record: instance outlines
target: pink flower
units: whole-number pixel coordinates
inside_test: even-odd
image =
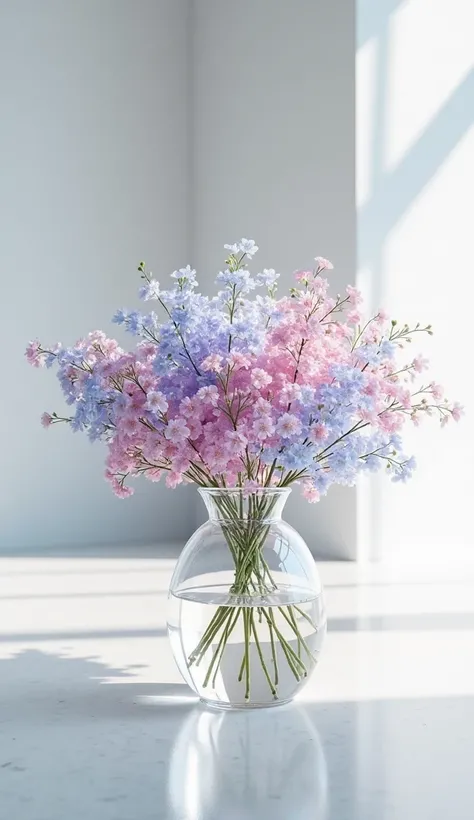
[[[199,419],[201,410],[199,401],[194,395],[193,397],[185,396],[181,401],[179,407],[179,412],[182,417],[187,421]]]
[[[176,472],[172,471],[173,472],[169,472],[166,478],[166,487],[173,489],[177,486],[183,482],[183,477],[181,473]]]
[[[296,280],[300,282],[306,283],[310,282],[309,281],[313,276],[313,271],[311,270],[297,270],[294,274]]]
[[[168,409],[168,403],[165,397],[161,392],[157,391],[148,392],[146,404],[147,409],[155,413],[165,413]]]
[[[310,432],[309,437],[311,441],[315,443],[319,443],[323,441],[327,438],[328,434],[327,428],[321,423],[317,423],[312,426]]]
[[[315,487],[308,483],[304,483],[303,488],[303,497],[311,503],[315,503],[320,500],[320,495],[318,491]]]
[[[247,437],[239,430],[228,430],[225,434],[225,438],[229,443],[230,450],[238,452],[246,447],[248,443]]]
[[[127,498],[133,495],[134,490],[130,487],[125,485],[114,477],[111,483],[114,494],[119,498]]]
[[[409,389],[400,389],[398,396],[398,399],[401,405],[405,409],[410,409],[412,405],[411,406],[412,397]]]
[[[300,386],[296,384],[291,383],[283,385],[283,386],[280,392],[280,404],[285,405],[290,403],[299,399],[301,395],[301,390]]]
[[[173,472],[178,473],[184,474],[188,470],[190,466],[190,460],[187,455],[185,451],[178,453],[173,461]]]
[[[120,423],[120,431],[127,435],[132,436],[137,432],[137,428],[139,423],[137,419],[132,415],[124,415]]]
[[[264,414],[270,413],[272,409],[272,403],[267,400],[261,397],[259,397],[255,403],[254,408]]]
[[[178,417],[169,421],[164,433],[165,437],[174,444],[178,444],[183,441],[186,440],[190,433],[190,431],[183,418]]]
[[[404,415],[400,412],[386,412],[378,416],[377,426],[384,431],[390,433],[397,432],[403,426],[404,420]]]
[[[273,434],[274,430],[274,425],[272,420],[269,416],[263,415],[256,419],[253,425],[253,432],[257,439],[257,440],[262,441],[269,437]]]
[[[101,343],[101,347],[106,357],[112,357],[116,354],[120,354],[122,352],[116,340],[110,339],[105,339]]]
[[[35,367],[40,367],[44,365],[44,356],[40,352],[40,343],[37,339],[32,341],[30,341],[26,349],[25,354],[28,363]]]
[[[205,404],[210,404],[216,407],[218,400],[219,396],[218,389],[214,384],[209,386],[205,386],[199,389],[197,393],[197,398],[201,400]]]
[[[244,497],[247,497],[254,493],[259,491],[262,489],[262,485],[258,481],[254,480],[247,479],[243,485],[243,493]]]
[[[202,435],[203,431],[203,425],[198,421],[191,419],[187,423],[190,432],[188,438],[192,441],[196,441]]]
[[[256,368],[251,372],[252,386],[258,390],[266,386],[272,382],[272,377],[264,370],[260,368]]]
[[[389,318],[389,315],[386,310],[380,309],[377,314],[375,318],[376,323],[380,325],[380,324],[384,324]]]
[[[152,468],[154,469],[150,469],[145,472],[145,477],[151,481],[157,483],[155,482],[159,482],[163,474],[162,470],[158,468]]]
[[[457,422],[461,419],[461,418],[464,413],[464,409],[460,403],[456,402],[455,403],[451,412],[453,420]]]
[[[412,367],[414,368],[415,372],[420,373],[427,369],[429,363],[428,360],[421,355],[415,357],[412,363]]]
[[[171,462],[175,458],[178,452],[178,445],[168,440],[163,447],[163,457]]]
[[[220,442],[218,442],[207,448],[205,455],[205,460],[212,472],[223,472],[226,470],[229,459],[229,451],[227,447]]]
[[[444,391],[442,387],[442,386],[433,382],[430,385],[430,387],[433,397],[436,401],[442,401],[444,395]]]
[[[52,423],[53,419],[52,415],[47,412],[44,412],[41,417],[41,423],[44,428],[48,428]]]
[[[289,438],[300,433],[302,428],[301,422],[296,415],[286,413],[282,415],[277,424],[276,431],[283,438]]]
[[[248,369],[251,363],[250,358],[239,352],[231,352],[227,358],[228,364],[235,369]]]
[[[206,357],[201,364],[201,370],[206,371],[220,372],[222,369],[222,356],[214,353]]]
[[[346,288],[346,292],[349,298],[349,303],[355,307],[357,307],[361,304],[362,300],[362,295],[360,291],[356,288],[349,285]]]
[[[316,267],[316,269],[318,273],[322,271],[323,270],[332,270],[333,268],[333,264],[328,260],[323,257],[315,257]]]
[[[346,320],[349,325],[355,325],[359,324],[361,319],[361,314],[356,310],[354,310],[347,313]]]

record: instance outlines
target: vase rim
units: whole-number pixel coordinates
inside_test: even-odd
[[[248,496],[256,494],[289,495],[292,490],[290,487],[266,487],[262,486],[251,490],[247,490],[241,487],[198,487],[198,492],[203,495],[244,494]]]

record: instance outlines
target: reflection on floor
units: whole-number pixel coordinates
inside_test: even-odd
[[[258,820],[446,820],[472,820],[474,813],[472,770],[474,748],[474,569],[469,567],[401,569],[337,564],[322,564],[331,626],[321,663],[298,704],[256,713],[222,713],[203,710],[176,673],[165,636],[166,589],[174,559],[101,552],[82,556],[0,558],[0,816],[17,820]]]

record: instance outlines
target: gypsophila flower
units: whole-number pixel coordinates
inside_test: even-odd
[[[166,413],[168,407],[168,403],[165,397],[162,392],[156,391],[152,391],[148,393],[147,398],[146,405],[147,409],[155,413]]]
[[[269,287],[273,286],[276,282],[280,275],[273,269],[264,269],[261,273],[256,274],[256,279],[257,283],[264,286]]]
[[[245,254],[250,257],[251,257],[258,251],[258,247],[253,240],[243,238],[238,242],[232,245],[224,245],[224,248],[230,251],[234,254],[241,253]]]
[[[53,421],[53,418],[50,413],[44,412],[41,417],[41,423],[44,428],[46,428],[50,427]]]
[[[412,366],[416,373],[420,373],[427,369],[429,364],[428,360],[421,355],[417,355],[413,360],[411,367]]]
[[[164,432],[165,438],[174,443],[182,443],[189,435],[191,433],[184,420],[178,417],[178,418],[170,420]]]
[[[196,272],[189,264],[185,267],[174,271],[171,275],[172,278],[179,280],[188,284],[195,282]]]
[[[316,266],[316,270],[319,272],[323,270],[332,270],[333,268],[333,264],[328,260],[323,257],[315,257]]]
[[[153,299],[158,299],[160,295],[160,290],[159,283],[155,280],[152,279],[139,289],[139,294],[140,298],[146,301]]]
[[[138,339],[133,353],[124,351],[115,340],[96,330],[66,349],[56,345],[45,349],[36,339],[26,349],[26,360],[35,367],[57,367],[58,379],[71,415],[43,414],[41,423],[46,427],[67,421],[73,431],[85,432],[91,441],[102,440],[107,446],[106,478],[120,499],[132,494],[127,479],[141,474],[156,483],[163,475],[169,488],[191,481],[204,485],[238,487],[251,494],[262,486],[285,485],[301,480],[304,497],[313,502],[324,496],[332,484],[353,485],[359,472],[372,472],[384,466],[395,482],[408,480],[416,464],[404,455],[400,433],[407,420],[417,426],[423,418],[436,414],[442,425],[461,419],[462,405],[445,401],[443,389],[435,382],[414,383],[417,375],[427,368],[427,362],[421,355],[404,359],[405,343],[415,329],[389,321],[384,311],[365,317],[360,291],[349,285],[343,298],[330,296],[328,282],[320,273],[333,267],[327,259],[315,257],[315,268],[298,270],[289,295],[275,299],[277,275],[271,267],[253,276],[247,268],[258,248],[253,240],[244,239],[225,248],[231,253],[218,277],[218,296],[208,297],[198,293],[196,271],[189,265],[172,272],[170,289],[162,289],[140,263],[143,284],[139,292],[143,300],[158,299],[156,312],[118,310],[112,320]],[[266,287],[268,293],[251,298],[256,287]]]
[[[301,432],[302,426],[301,422],[298,417],[293,414],[285,413],[279,420],[277,424],[276,431],[283,439],[287,439],[299,434]]]

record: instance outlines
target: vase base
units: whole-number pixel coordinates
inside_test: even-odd
[[[291,703],[294,698],[290,698],[283,700],[277,700],[266,702],[252,702],[235,704],[218,701],[208,700],[204,698],[200,698],[200,702],[206,707],[214,710],[223,711],[243,711],[272,708],[285,705]]]

